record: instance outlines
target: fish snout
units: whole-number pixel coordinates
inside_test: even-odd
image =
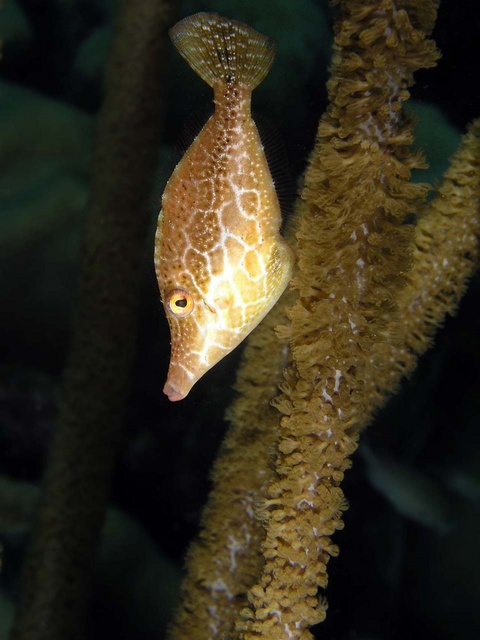
[[[168,397],[170,401],[175,402],[184,399],[188,394],[198,378],[188,372],[186,369],[175,362],[171,362],[170,365],[166,382],[163,391]]]
[[[186,394],[183,394],[176,389],[173,385],[167,382],[164,387],[163,391],[167,396],[170,401],[175,402],[184,399]]]

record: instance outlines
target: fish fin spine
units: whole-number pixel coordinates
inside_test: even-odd
[[[212,87],[219,81],[230,85],[240,83],[252,90],[260,84],[267,74],[273,62],[275,54],[275,44],[273,40],[236,20],[225,18],[215,13],[201,12],[185,18],[171,28],[169,33],[173,43],[181,55],[198,75]]]

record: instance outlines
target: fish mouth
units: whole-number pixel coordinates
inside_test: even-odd
[[[182,393],[173,385],[167,381],[163,389],[163,391],[171,402],[176,402],[181,400],[185,398],[187,394]]]
[[[168,397],[171,402],[176,402],[184,399],[188,394],[197,380],[198,378],[193,376],[186,367],[182,366],[175,362],[171,362],[163,391]]]
[[[192,388],[207,368],[205,367],[199,368],[198,363],[195,361],[185,363],[174,360],[170,364],[167,377],[163,391],[168,397],[170,401],[175,402],[182,400],[188,395]]]

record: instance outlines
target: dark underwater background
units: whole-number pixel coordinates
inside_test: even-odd
[[[55,418],[62,373],[68,351],[72,317],[75,311],[82,223],[89,192],[91,151],[95,117],[102,102],[102,74],[112,35],[114,0],[5,0],[0,19],[3,56],[0,62],[0,541],[4,551],[0,581],[0,640],[6,638],[19,588],[19,569]],[[329,564],[328,618],[314,633],[325,639],[391,640],[415,637],[444,640],[480,637],[480,363],[479,305],[480,281],[478,275],[472,281],[455,318],[449,318],[416,371],[364,435],[343,487],[351,507],[345,514],[345,530],[334,535],[342,553]],[[146,240],[137,350],[129,399],[92,598],[92,639],[145,640],[162,638],[180,580],[183,555],[198,526],[200,513],[209,489],[209,470],[226,428],[223,416],[234,395],[233,386],[241,352],[240,347],[205,376],[182,403],[171,404],[162,392],[169,358],[168,328],[159,300],[153,268],[153,238],[163,186],[178,157],[175,149],[186,122],[204,112],[211,100],[210,89],[195,76],[172,48],[167,111],[162,145],[158,150],[158,174],[151,200],[151,232]],[[300,177],[312,146],[318,120],[324,110],[335,9],[322,0],[182,2],[178,17],[209,9],[244,21],[278,41],[278,53],[273,69],[254,97],[254,112],[268,116],[284,144],[293,181]],[[418,72],[410,106],[418,115],[417,144],[424,149],[431,168],[416,178],[437,183],[468,122],[480,115],[478,10],[470,4],[442,1],[434,36],[443,55],[436,69]]]

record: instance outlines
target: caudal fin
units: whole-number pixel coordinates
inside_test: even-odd
[[[252,90],[260,84],[267,74],[273,62],[275,54],[275,45],[274,41],[241,22],[223,17],[215,13],[205,13],[201,12],[183,19],[170,30],[170,37],[179,52],[199,76],[212,87],[219,80],[227,84],[241,83]]]

